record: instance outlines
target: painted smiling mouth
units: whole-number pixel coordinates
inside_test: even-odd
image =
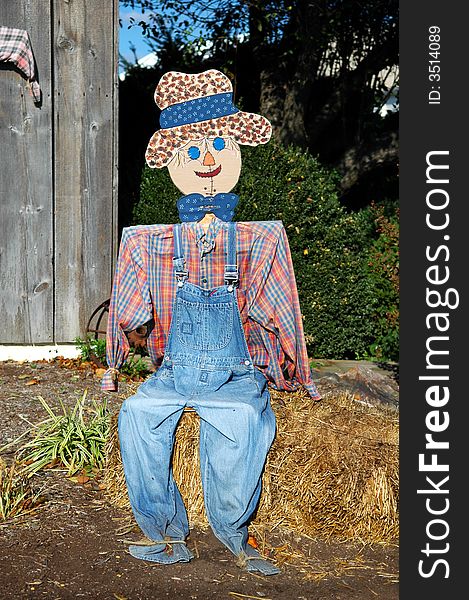
[[[209,177],[213,177],[217,175],[221,172],[221,165],[219,165],[215,170],[211,171],[203,172],[199,172],[195,171],[195,174],[200,177],[205,178]]]

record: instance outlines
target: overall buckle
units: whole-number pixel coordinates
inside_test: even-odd
[[[182,287],[189,274],[187,270],[176,270],[175,273],[176,278],[178,287]]]
[[[239,281],[239,273],[237,265],[226,265],[224,275],[225,284],[228,286],[228,290],[231,292],[238,283]]]
[[[178,287],[182,287],[189,274],[185,267],[185,261],[183,257],[174,257],[173,260],[174,268],[174,272],[177,282]]]

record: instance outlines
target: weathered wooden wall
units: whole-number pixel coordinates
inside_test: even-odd
[[[0,21],[2,25],[27,29],[32,39],[44,99],[41,108],[36,108],[25,79],[2,63],[0,74],[0,311],[2,323],[0,330],[0,341],[18,343],[51,342],[54,336],[53,317],[54,296],[53,249],[53,153],[51,87],[51,27],[50,10],[40,9],[36,0],[24,2],[0,2]]]
[[[0,3],[0,24],[29,31],[38,69],[43,98],[41,107],[35,106],[26,82],[17,72],[3,68],[0,72],[0,188],[2,209],[0,223],[0,312],[4,326],[0,330],[0,343],[20,343],[71,342],[78,336],[84,337],[87,321],[94,308],[109,296],[117,239],[117,119],[118,0],[20,0]]]

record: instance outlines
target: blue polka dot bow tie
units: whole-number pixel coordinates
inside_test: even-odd
[[[177,202],[177,206],[179,213],[180,220],[183,222],[190,222],[199,221],[208,212],[212,213],[218,218],[224,221],[231,221],[234,215],[234,211],[239,200],[237,195],[230,193],[219,193],[214,196],[207,197],[197,193],[193,193],[181,197]]]

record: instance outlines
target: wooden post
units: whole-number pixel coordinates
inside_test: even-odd
[[[65,342],[85,333],[84,328],[93,309],[109,296],[115,250],[117,221],[116,198],[116,168],[117,66],[118,1],[96,0],[91,3],[84,0],[53,0],[54,34],[53,44],[54,66],[55,143],[54,148],[55,194],[55,338],[57,342]]]

